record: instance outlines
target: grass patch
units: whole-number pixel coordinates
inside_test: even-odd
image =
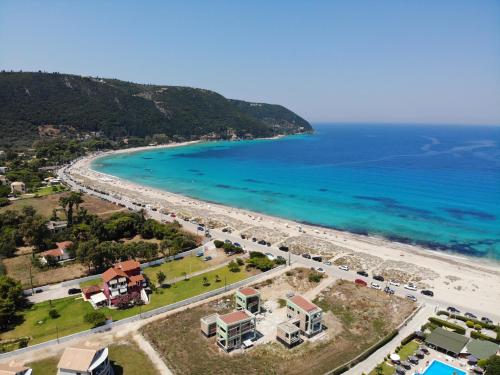
[[[157,282],[156,275],[160,270],[165,273],[168,280],[174,279],[179,277],[183,277],[183,272],[186,272],[188,275],[205,269],[209,267],[211,263],[203,261],[201,257],[192,256],[188,256],[181,259],[168,262],[166,262],[158,266],[149,267],[144,269],[143,272],[145,274],[149,277],[152,282]]]
[[[22,311],[18,316],[19,324],[12,329],[1,334],[0,339],[11,339],[26,336],[31,337],[29,344],[31,345],[92,328],[90,324],[83,321],[83,317],[86,313],[94,311],[89,302],[85,302],[80,296],[61,299],[34,304],[29,310]],[[224,286],[224,279],[228,285],[247,278],[251,273],[244,271],[236,273],[230,272],[227,266],[222,267],[193,277],[185,281],[180,281],[172,285],[167,289],[159,289],[159,293],[153,293],[150,303],[141,307],[137,306],[129,309],[121,310],[104,308],[100,309],[105,315],[111,317],[115,320],[119,320],[147,311],[192,297]],[[50,309],[55,309],[61,316],[53,320],[49,316]],[[208,286],[203,283],[205,276],[208,281]],[[219,276],[220,282],[215,281],[217,275]]]
[[[102,284],[103,282],[101,277],[98,277],[98,278],[90,280],[84,281],[86,282],[81,282],[79,285],[80,288],[84,288],[92,286],[98,286]]]
[[[56,374],[57,372],[57,365],[59,361],[59,357],[50,357],[44,359],[26,364],[28,366],[32,368],[33,372],[33,374]]]
[[[410,342],[403,346],[402,347],[398,352],[398,354],[401,358],[401,360],[405,360],[410,356],[412,356],[419,347],[419,343],[415,341],[410,341]]]

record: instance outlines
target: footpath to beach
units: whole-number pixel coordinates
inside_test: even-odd
[[[402,283],[412,281],[422,288],[432,289],[436,296],[434,301],[438,300],[445,304],[468,307],[472,310],[493,318],[500,316],[500,263],[489,260],[442,253],[417,246],[389,241],[383,238],[359,235],[315,226],[301,224],[287,220],[218,204],[205,202],[180,195],[140,185],[92,170],[90,165],[95,159],[115,153],[134,152],[150,149],[146,148],[115,151],[92,155],[80,159],[59,171],[59,175],[74,189],[79,189],[127,207],[139,209],[135,204],[142,204],[150,216],[163,220],[172,220],[170,214],[174,213],[176,218],[189,230],[196,230],[196,225],[182,219],[193,219],[212,228],[211,232],[221,236],[227,235],[222,229],[230,228],[232,238],[255,238],[271,243],[271,247],[253,244],[263,250],[270,249],[276,250],[281,245],[289,246],[296,253],[309,253],[321,255],[324,260],[332,261],[332,268],[342,264],[350,265],[351,271],[363,269],[371,275],[379,274],[388,279],[396,279]],[[187,142],[163,147],[177,147],[194,143]],[[428,298],[418,294],[419,300]]]

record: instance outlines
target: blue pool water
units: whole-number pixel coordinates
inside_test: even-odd
[[[466,372],[457,368],[453,367],[450,366],[442,362],[436,360],[431,363],[431,364],[422,375],[466,375]]]
[[[212,142],[171,149],[159,149],[137,153],[116,155],[97,160],[93,166],[96,170],[143,184],[201,199],[225,204],[286,218],[364,234],[377,234],[391,239],[419,244],[440,250],[457,252],[469,255],[500,259],[500,127],[467,126],[343,125],[315,125],[316,134],[286,137],[281,139],[234,142]]]

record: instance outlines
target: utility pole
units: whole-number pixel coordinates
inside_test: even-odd
[[[59,336],[58,331],[58,327],[56,324],[56,334],[58,345],[59,343]]]
[[[289,259],[288,260],[288,265],[291,266],[291,254],[289,249],[288,256]]]
[[[29,272],[30,280],[32,295],[34,295],[34,291],[32,277],[31,263],[29,266]]]
[[[227,278],[225,275],[224,280],[224,289],[226,292],[227,283],[227,279],[225,278]]]

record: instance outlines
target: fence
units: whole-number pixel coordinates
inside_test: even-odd
[[[38,344],[19,349],[9,352],[0,354],[0,360],[6,359],[21,354],[36,350],[53,345],[66,342],[78,338],[89,336],[97,333],[108,332],[117,327],[140,320],[148,318],[180,308],[232,290],[239,288],[239,287],[266,277],[270,274],[287,267],[283,265],[273,269],[223,287],[171,304],[145,312],[92,329],[54,339]]]

